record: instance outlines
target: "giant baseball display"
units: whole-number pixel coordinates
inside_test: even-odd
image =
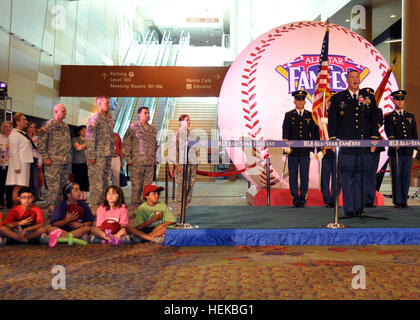
[[[218,117],[222,140],[282,140],[282,125],[285,113],[294,108],[293,99],[290,93],[301,88],[308,92],[305,109],[311,111],[321,48],[327,25],[323,22],[304,21],[292,23],[275,28],[260,36],[245,48],[231,66],[224,80],[219,98]],[[346,89],[346,74],[349,69],[358,69],[361,75],[361,88],[370,87],[376,90],[389,66],[383,57],[374,46],[357,34],[339,25],[329,24],[329,64],[332,90],[337,91]],[[244,174],[251,183],[261,187],[267,185],[265,159],[270,156],[270,172],[271,185],[278,188],[288,188],[287,169],[284,165],[285,157],[279,148],[226,148],[227,153],[238,169],[247,168]],[[379,106],[385,114],[394,108],[389,94],[398,88],[395,77],[391,75],[383,97]],[[310,169],[310,188],[317,188],[319,175],[319,162],[313,158]],[[386,154],[382,151],[380,167],[384,163]],[[382,127],[381,134],[385,137]]]

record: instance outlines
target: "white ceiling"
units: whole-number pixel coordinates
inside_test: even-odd
[[[228,0],[124,0],[134,2],[138,7],[141,14],[150,27],[156,27],[162,34],[166,30],[171,30],[175,38],[179,38],[180,32],[185,31],[189,32],[191,36],[190,45],[201,46],[220,46],[222,42],[222,35],[230,33],[230,18],[232,5],[236,1]],[[349,27],[350,23],[345,21],[350,18],[351,8],[356,5],[372,6],[372,35],[373,40],[401,17],[401,0],[352,0],[330,17],[332,22],[344,26]],[[290,6],[290,2],[283,0],[258,0],[254,5],[274,3],[276,7]],[[335,0],[318,0],[327,9]],[[242,0],[236,0],[240,4]],[[244,0],[251,2],[256,0]],[[313,6],[313,1],[309,3]],[[394,14],[394,18],[389,17]],[[255,20],[251,23],[255,24]]]
[[[222,42],[222,37],[224,33],[229,33],[230,8],[231,4],[230,0],[225,1],[217,0],[210,1],[194,0],[132,0],[137,3],[143,18],[152,26],[156,26],[162,34],[166,30],[170,30],[174,35],[175,38],[179,38],[181,31],[189,32],[191,36],[191,45],[200,46],[220,46]]]

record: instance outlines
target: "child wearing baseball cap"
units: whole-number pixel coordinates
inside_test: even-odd
[[[144,240],[159,243],[163,243],[165,233],[167,228],[173,228],[176,222],[176,218],[170,209],[164,204],[166,203],[159,202],[159,194],[165,188],[150,184],[143,188],[143,197],[146,201],[141,204],[137,209],[136,214],[136,221],[134,226],[127,225],[127,232]]]

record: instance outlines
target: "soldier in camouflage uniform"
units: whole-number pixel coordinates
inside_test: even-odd
[[[97,207],[101,204],[104,199],[105,193],[110,181],[111,171],[111,163],[114,152],[114,136],[113,131],[114,123],[109,113],[110,102],[109,97],[103,96],[99,96],[96,100],[98,111],[88,119],[85,137],[87,143],[86,152],[86,156],[88,163],[88,171],[90,190],[90,202],[92,206],[92,211],[95,215]]]
[[[71,161],[71,142],[70,131],[68,125],[62,121],[66,118],[66,107],[60,104],[56,104],[53,109],[54,115],[53,119],[47,121],[40,131],[38,143],[38,149],[42,157],[45,168],[45,177],[47,188],[45,197],[50,211],[54,210],[56,203],[60,200],[61,190],[62,186],[67,182],[69,173],[68,166]]]
[[[169,164],[176,164],[175,175],[175,181],[177,185],[176,200],[178,207],[178,216],[181,210],[182,194],[183,172],[184,157],[186,144],[190,141],[196,141],[196,137],[190,130],[190,117],[187,115],[181,115],[179,118],[179,130],[174,133],[171,143],[169,153]],[[188,175],[186,183],[187,192],[186,205],[189,205],[192,199],[192,190],[195,183],[196,173],[198,166],[198,149],[195,147],[190,147],[188,154]]]
[[[123,140],[123,154],[130,169],[130,177],[132,185],[131,198],[131,205],[139,205],[142,201],[141,195],[143,187],[153,183],[154,169],[156,162],[157,141],[156,143],[157,132],[156,128],[148,123],[150,116],[148,107],[140,107],[138,111],[139,121],[131,124],[126,133]]]

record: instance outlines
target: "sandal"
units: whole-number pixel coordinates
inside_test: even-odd
[[[164,241],[165,237],[164,235],[160,235],[162,236],[153,237],[152,242],[156,243],[157,244],[162,244]]]
[[[53,248],[54,247],[57,245],[58,239],[61,235],[62,234],[62,230],[60,229],[55,229],[49,233],[49,247]]]

